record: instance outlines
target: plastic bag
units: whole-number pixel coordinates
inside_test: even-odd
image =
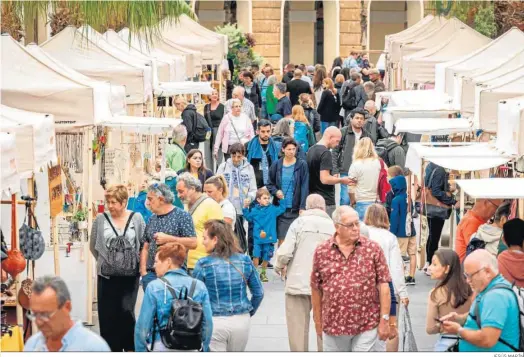
[[[410,317],[408,309],[404,304],[400,304],[401,308],[402,322],[402,333],[400,341],[400,347],[399,351],[406,352],[418,352],[418,349],[416,343],[415,337],[413,333],[412,328]]]

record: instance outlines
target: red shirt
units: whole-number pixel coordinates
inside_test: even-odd
[[[346,258],[339,249],[334,235],[332,238],[319,245],[314,254],[311,278],[311,287],[322,291],[322,322],[323,330],[326,334],[334,336],[349,335],[354,336],[373,329],[378,326],[380,319],[380,308],[379,293],[377,285],[383,283],[389,283],[391,279],[386,259],[381,247],[375,242],[361,236],[352,253]]]
[[[460,221],[458,227],[457,225],[457,230],[455,246],[455,250],[459,257],[461,262],[463,262],[466,256],[466,249],[468,245],[472,235],[477,232],[478,229],[481,225],[486,223],[487,221],[479,217],[471,210],[466,213],[466,214]]]

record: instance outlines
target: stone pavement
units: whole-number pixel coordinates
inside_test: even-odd
[[[279,351],[289,351],[285,313],[284,283],[272,270],[268,270],[269,283],[264,283],[265,297],[256,314],[251,320],[251,326],[250,335],[246,351],[264,351],[268,352]],[[437,335],[428,336],[425,331],[427,300],[428,293],[434,285],[433,281],[418,270],[416,277],[417,284],[413,286],[408,286],[408,290],[410,302],[409,307],[413,329],[419,351],[432,351]],[[310,351],[316,351],[316,341],[314,325],[311,318],[310,333]],[[136,314],[138,317],[143,296],[142,290],[140,287],[136,310]],[[94,310],[93,324],[92,330],[99,333],[97,312]]]

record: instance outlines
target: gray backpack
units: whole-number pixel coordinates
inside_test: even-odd
[[[134,248],[126,237],[127,231],[132,219],[134,212],[132,212],[126,224],[123,234],[119,235],[112,223],[106,212],[104,215],[114,232],[116,237],[109,243],[107,260],[101,264],[101,271],[102,275],[111,277],[112,276],[136,276],[138,272],[139,261],[138,248]]]

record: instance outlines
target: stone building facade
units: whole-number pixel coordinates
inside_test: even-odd
[[[303,63],[307,65],[322,62],[329,67],[336,56],[346,57],[352,50],[371,50],[370,57],[372,62],[376,61],[384,47],[384,35],[401,31],[415,23],[423,17],[423,0],[407,1],[314,0],[244,0],[234,1],[192,0],[192,5],[201,24],[210,30],[233,19],[244,31],[253,33],[257,42],[255,51],[264,57],[266,62],[279,69],[286,63],[291,62],[296,64]]]

